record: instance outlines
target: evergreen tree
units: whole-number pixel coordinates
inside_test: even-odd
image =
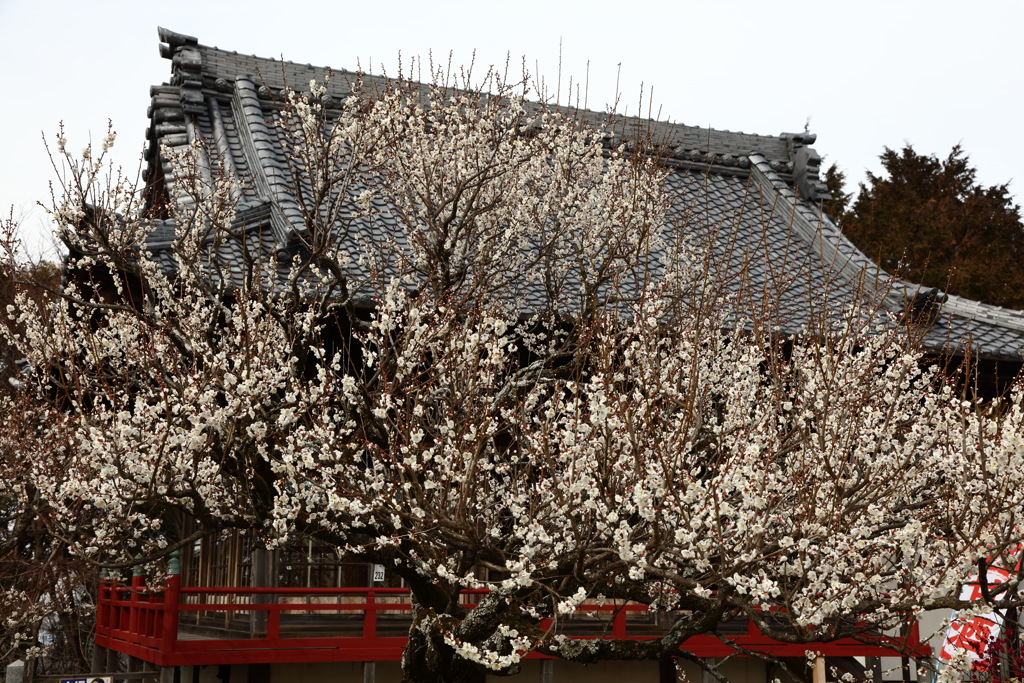
[[[1019,207],[1013,202],[1007,184],[986,187],[976,181],[976,171],[960,146],[955,146],[945,160],[917,153],[908,145],[898,152],[887,147],[881,156],[886,175],[878,176],[870,173],[851,209],[837,214],[848,237],[869,256],[875,259],[886,269],[912,281],[984,302],[1014,308],[1024,308],[1024,232]],[[835,181],[834,166],[825,175]]]
[[[826,171],[824,177],[824,182],[831,198],[823,203],[823,209],[837,224],[841,224],[847,212],[853,194],[844,191],[846,176],[844,172],[840,170],[837,164],[833,163]]]

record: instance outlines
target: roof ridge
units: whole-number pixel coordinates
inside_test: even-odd
[[[855,268],[857,273],[863,272],[867,280],[880,283],[888,283],[884,299],[891,311],[895,313],[906,308],[918,295],[934,289],[918,283],[914,283],[889,273],[871,259],[852,242],[824,211],[815,212],[808,202],[795,201],[797,193],[775,174],[769,163],[757,155],[751,155],[752,166],[770,182],[788,209],[793,211],[793,225],[804,229],[797,233],[806,240],[810,236],[812,247],[817,242],[829,246],[829,257],[833,258],[847,277],[853,277]],[[988,323],[1019,332],[1024,332],[1024,312],[977,301],[939,291],[942,296],[942,313],[971,321]],[[815,230],[816,235],[805,234],[808,226]]]
[[[747,167],[737,160],[756,152],[765,155],[779,172],[788,174],[794,171],[794,140],[814,140],[814,135],[783,133],[775,135],[720,129],[640,116],[629,116],[549,103],[533,102],[538,105],[546,104],[556,110],[586,117],[594,117],[591,123],[599,124],[601,118],[614,119],[615,129],[624,139],[639,139],[642,135],[654,142],[662,156],[717,165]],[[303,88],[312,77],[320,81],[328,70],[340,74],[358,74],[379,84],[395,80],[385,76],[317,66],[277,58],[243,54],[199,43],[196,37],[158,28],[161,56],[172,61],[178,78],[172,79],[187,87],[201,85],[204,78],[223,90],[227,89],[232,81],[241,76],[259,77],[268,89],[261,96],[271,96],[286,85]],[[182,107],[191,105],[182,92]],[[260,69],[261,64],[274,67]]]

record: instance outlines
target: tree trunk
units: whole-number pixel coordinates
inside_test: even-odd
[[[451,647],[444,642],[443,633],[435,614],[428,608],[422,606],[411,595],[413,619],[409,633],[409,639],[402,659],[403,683],[484,683],[485,671],[481,666],[459,657]]]

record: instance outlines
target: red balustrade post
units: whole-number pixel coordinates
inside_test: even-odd
[[[141,566],[137,565],[133,567],[133,572],[130,586],[129,599],[130,604],[129,611],[129,621],[128,628],[130,633],[135,636],[139,635],[140,610],[138,609],[138,605],[141,599],[141,593],[144,586],[144,578]]]
[[[141,596],[145,583],[142,567],[137,565],[133,567],[133,573],[130,586],[129,611],[129,631],[127,641],[141,645],[144,641],[140,636],[145,635],[140,632],[140,623],[143,617],[142,610],[138,609],[142,601]],[[142,660],[133,655],[129,655],[129,671],[141,671]]]
[[[167,655],[174,651],[178,634],[178,620],[181,576],[180,551],[175,551],[170,554],[167,584],[164,592],[160,649],[162,654]]]
[[[623,603],[623,606],[618,610],[613,619],[613,636],[616,638],[622,638],[626,637],[626,609],[627,605]]]
[[[281,612],[280,610],[273,610],[267,612],[267,623],[266,638],[269,640],[276,640],[280,638]]]
[[[117,630],[125,632],[128,627],[129,609],[122,605],[113,605],[112,610],[115,617]],[[112,600],[116,602],[123,600],[130,600],[130,591],[125,591],[123,582],[119,577],[112,579],[111,588],[111,592]]]
[[[376,638],[376,619],[377,615],[375,606],[374,591],[369,589],[366,596],[366,601],[364,607],[364,625],[363,634],[364,638]]]

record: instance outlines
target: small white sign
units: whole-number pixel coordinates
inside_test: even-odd
[[[60,679],[60,683],[113,683],[113,677],[107,676],[89,676],[85,677],[80,677],[64,678]]]
[[[383,564],[373,564],[373,582],[377,583],[385,581],[385,568]]]

